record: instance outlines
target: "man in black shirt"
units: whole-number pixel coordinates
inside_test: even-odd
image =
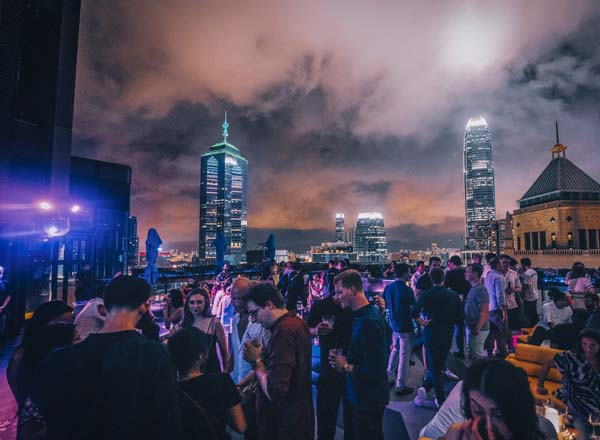
[[[122,275],[112,280],[105,289],[104,298],[107,316],[101,333],[90,335],[81,343],[54,351],[41,365],[37,373],[37,383],[32,397],[46,419],[49,440],[96,439],[128,440],[133,439],[182,439],[180,408],[174,369],[168,352],[161,344],[147,339],[135,330],[136,323],[148,311],[147,300],[151,287],[142,279]]]
[[[429,275],[429,273],[425,273],[418,280],[415,287],[415,296],[417,300],[421,293],[432,288],[433,284]],[[429,272],[430,272],[434,269],[441,267],[441,260],[438,256],[433,256],[429,258]]]
[[[465,279],[465,268],[462,268],[462,262],[460,256],[454,255],[448,261],[448,270],[445,275],[444,286],[449,289],[459,294],[459,297],[464,308],[464,302],[471,286]],[[454,335],[456,342],[457,351],[453,354],[458,358],[463,359],[465,358],[465,328],[464,321],[462,321],[454,326]]]
[[[4,267],[0,266],[0,347],[3,342],[4,333],[9,304],[11,300],[11,296],[8,282],[4,278]]]
[[[321,300],[314,302],[307,319],[312,335],[319,337],[320,359],[320,370],[317,385],[317,435],[319,439],[326,440],[333,439],[336,431],[336,422],[340,400],[344,397],[345,381],[345,375],[337,372],[329,365],[328,357],[330,348],[340,348],[345,354],[349,346],[352,329],[353,314],[350,309],[342,309],[334,300],[333,286],[332,291],[328,291],[327,296]],[[344,423],[344,440],[353,440],[352,419],[352,410],[348,401],[345,397],[343,401]],[[324,322],[324,317],[333,322],[333,326]]]
[[[429,275],[434,285],[433,288],[422,293],[412,309],[412,316],[418,323],[424,327],[423,336],[427,359],[427,374],[424,386],[418,389],[414,402],[418,406],[422,405],[427,393],[431,388],[435,389],[437,406],[441,406],[446,397],[441,379],[442,371],[445,367],[447,355],[451,347],[453,330],[455,324],[464,320],[464,310],[457,293],[443,287],[444,273],[440,268],[430,270]]]

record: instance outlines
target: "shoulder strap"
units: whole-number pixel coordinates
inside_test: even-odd
[[[217,433],[214,426],[223,426],[222,422],[217,419],[211,415],[194,399],[186,392],[179,387],[181,395],[186,402],[197,411],[199,415],[206,423],[205,423],[209,431],[206,437],[214,440],[221,440],[221,437]]]

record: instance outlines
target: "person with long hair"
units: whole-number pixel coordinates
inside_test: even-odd
[[[584,298],[586,293],[594,293],[595,289],[589,277],[587,276],[584,264],[580,262],[573,263],[573,265],[568,277],[568,291],[571,296],[573,309],[581,308],[585,308]]]
[[[210,305],[210,299],[208,291],[202,288],[196,288],[187,295],[184,307],[184,316],[182,324],[182,328],[193,326],[209,336],[211,341],[207,350],[204,372],[211,373],[221,373],[229,362],[229,354],[227,344],[227,339],[222,322],[211,314]],[[222,364],[219,363],[219,359],[217,353],[218,348]]]
[[[18,416],[17,439],[30,439],[41,438],[45,430],[44,418],[31,398],[34,391],[33,388],[35,371],[41,361],[53,350],[60,347],[72,344],[75,338],[75,327],[73,323],[73,308],[59,300],[53,300],[42,304],[35,310],[31,319],[26,326],[21,344],[17,347],[10,360],[7,370],[7,379],[18,405]]]
[[[578,336],[578,342],[574,351],[566,351],[559,353],[545,362],[539,375],[537,389],[538,394],[547,394],[544,383],[550,369],[555,366],[562,375],[563,388],[557,393],[557,397],[564,401],[569,411],[574,416],[574,427],[580,431],[579,439],[587,440],[590,428],[587,422],[590,415],[597,416],[600,412],[600,403],[599,399],[600,393],[600,331],[589,328],[581,331]]]
[[[175,329],[181,322],[183,318],[184,297],[180,289],[172,289],[167,293],[165,304],[163,307],[163,312],[165,327],[168,331],[172,327]]]
[[[446,435],[446,440],[486,440],[490,439],[499,440],[542,440],[550,438],[556,438],[555,434],[550,436],[553,427],[544,425],[544,433],[541,428],[541,423],[546,423],[537,416],[535,409],[535,400],[530,390],[527,375],[523,369],[519,368],[504,360],[483,358],[478,360],[467,370],[462,386],[462,412],[466,421],[454,424],[449,429]]]

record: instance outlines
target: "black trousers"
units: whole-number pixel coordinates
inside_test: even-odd
[[[500,355],[504,358],[507,354],[507,348],[508,328],[507,321],[503,320],[503,316],[501,308],[489,312],[490,331],[488,336],[485,341],[484,346],[489,356],[492,356],[495,341]]]
[[[530,337],[529,340],[529,344],[534,345],[540,346],[543,341],[550,338],[552,334],[552,330],[547,330],[540,326],[538,326]]]
[[[386,406],[384,403],[376,404],[375,403],[370,406],[368,410],[354,408],[352,418],[354,430],[354,436],[355,440],[384,440],[383,429],[382,424],[384,412]]]
[[[447,331],[438,331],[434,332],[424,329],[424,344],[426,352],[427,362],[427,373],[425,381],[425,387],[427,390],[434,389],[440,406],[446,397],[441,374],[446,365],[447,356],[451,347],[453,333],[452,328],[448,328]]]
[[[533,327],[539,322],[539,318],[537,310],[537,300],[533,301],[524,301],[525,312],[527,327]]]
[[[344,440],[354,440],[354,436],[352,420],[352,406],[345,396],[345,375],[332,371],[322,372],[317,383],[317,435],[319,440],[333,440],[336,432],[336,424],[339,406],[341,401],[343,404],[344,434]]]

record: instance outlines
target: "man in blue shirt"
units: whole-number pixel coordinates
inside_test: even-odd
[[[389,310],[389,319],[393,334],[392,350],[389,358],[387,370],[388,378],[395,381],[395,394],[399,396],[413,393],[414,389],[407,386],[407,381],[409,366],[409,362],[412,350],[413,329],[414,331],[413,323],[410,313],[411,306],[415,303],[415,298],[413,290],[406,285],[410,277],[410,269],[408,265],[404,264],[399,264],[395,267],[397,280],[394,283],[387,285],[383,293],[383,297]]]
[[[338,371],[346,373],[346,394],[353,407],[353,429],[356,440],[375,440],[383,439],[382,422],[384,411],[389,399],[389,394],[386,371],[388,342],[386,336],[386,324],[377,306],[370,304],[365,294],[360,274],[355,270],[347,270],[337,275],[334,280],[336,299],[344,309],[351,309],[354,313],[354,319],[350,344],[346,357],[332,354],[329,358],[332,366]]]

